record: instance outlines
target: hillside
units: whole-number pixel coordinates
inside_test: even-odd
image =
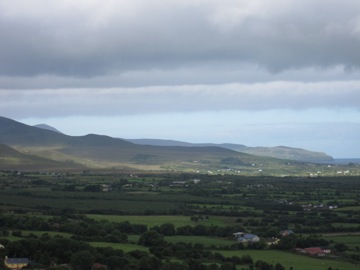
[[[198,169],[204,167],[208,168],[211,164],[219,164],[221,160],[227,157],[234,157],[244,160],[244,163],[253,163],[258,159],[252,155],[238,153],[231,150],[218,147],[214,147],[148,146],[139,145],[119,139],[113,138],[107,136],[91,134],[83,136],[70,136],[49,130],[26,125],[0,116],[0,142],[12,147],[20,152],[48,159],[59,161],[70,161],[94,168],[122,168],[127,167],[146,169],[153,169],[176,168],[185,169],[189,167],[193,167]]]
[[[10,147],[4,144],[0,144],[0,169],[7,170],[68,170],[77,170],[84,169],[85,167],[75,163],[71,162],[60,162],[47,159],[35,156],[33,156],[21,153]]]
[[[61,168],[96,169],[156,171],[171,171],[208,173],[239,173],[249,175],[264,174],[268,175],[309,174],[308,170],[320,170],[315,166],[300,162],[257,156],[228,149],[225,147],[232,147],[243,148],[243,146],[227,144],[220,145],[208,144],[181,146],[166,146],[142,145],[123,140],[102,135],[90,134],[83,136],[70,136],[49,130],[26,125],[0,116],[0,144],[11,146],[12,150],[5,147],[3,151],[4,167],[11,166],[10,160],[12,160],[14,155],[21,155],[14,164],[20,169],[24,168],[38,170],[54,167]]]
[[[288,147],[284,146],[270,147],[249,147],[244,145],[238,144],[232,144],[228,143],[220,144],[206,144],[204,143],[200,144],[183,142],[170,140],[148,139],[126,139],[127,141],[138,144],[145,145],[177,146],[196,147],[203,146],[201,147],[208,146],[219,147],[253,155],[267,157],[274,157],[274,158],[291,160],[309,162],[322,162],[331,161],[334,159],[325,153],[319,152],[309,151],[304,149]]]
[[[259,156],[265,156],[285,159],[301,161],[318,162],[333,161],[333,158],[325,153],[319,152],[309,151],[304,149],[287,147],[285,146],[278,146],[276,147],[250,147],[241,150],[241,152]]]
[[[61,132],[55,128],[46,124],[37,124],[39,125],[34,125],[34,127],[35,127],[48,130],[53,131],[59,133],[63,133]]]

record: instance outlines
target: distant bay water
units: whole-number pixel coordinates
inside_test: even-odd
[[[345,165],[350,163],[359,164],[360,164],[360,158],[343,158],[339,159],[333,158],[335,159],[331,162],[325,162],[327,163],[338,164]]]

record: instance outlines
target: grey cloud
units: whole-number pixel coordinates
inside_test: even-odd
[[[188,112],[238,110],[261,110],[284,109],[302,110],[312,108],[353,108],[360,109],[360,81],[307,83],[293,82],[280,82],[250,84],[196,85],[127,88],[89,89],[59,89],[37,90],[0,90],[0,98],[1,102],[0,115],[19,118],[24,118],[29,115],[36,117],[47,117],[79,115],[128,115],[177,112]]]
[[[219,62],[225,64],[232,62],[250,63],[264,67],[270,71],[277,72],[293,68],[342,66],[351,69],[360,67],[360,55],[358,51],[360,44],[360,2],[356,0],[336,1],[315,0],[295,1],[200,1],[110,1],[106,3],[102,1],[60,1],[56,3],[45,1],[32,2],[32,8],[20,8],[24,1],[0,1],[0,73],[4,76],[27,76],[50,75],[70,77],[95,77],[107,74],[156,69],[162,70],[177,69],[189,66],[209,64],[210,68],[216,68]]]

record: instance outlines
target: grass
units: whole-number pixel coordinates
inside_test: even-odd
[[[233,240],[231,240],[223,238],[219,238],[202,236],[167,236],[169,237],[165,237],[165,241],[172,243],[177,243],[179,242],[195,244],[200,244],[204,246],[205,247],[210,247],[215,246],[219,247],[228,246],[237,243]]]
[[[348,207],[343,207],[335,209],[335,211],[340,211],[338,212],[345,211],[360,211],[360,206],[346,206]],[[349,201],[352,202],[354,201]]]
[[[149,201],[134,200],[134,198],[130,196],[127,198],[122,198],[125,200],[113,200],[110,196],[106,198],[104,194],[89,194],[75,193],[66,195],[59,192],[57,197],[34,197],[38,194],[30,194],[33,196],[23,196],[16,194],[3,194],[6,192],[0,192],[0,204],[7,204],[7,206],[11,206],[27,208],[49,207],[58,209],[69,208],[82,211],[97,210],[109,210],[126,211],[140,214],[147,210],[159,211],[160,209],[165,212],[178,208],[180,203],[173,202]],[[140,197],[143,195],[137,195]]]
[[[347,270],[359,270],[359,266],[348,262],[337,261],[329,259],[308,257],[309,256],[294,254],[295,253],[286,252],[271,250],[240,250],[236,251],[217,251],[226,257],[249,255],[253,258],[254,262],[258,260],[262,260],[274,265],[277,263],[279,263],[285,267],[285,269],[290,269],[291,266],[295,270],[327,270],[330,266],[332,269]]]
[[[118,223],[127,221],[133,224],[141,224],[146,225],[150,228],[155,226],[159,226],[166,223],[172,223],[175,227],[179,227],[187,225],[194,226],[199,224],[206,225],[210,225],[225,226],[229,221],[220,216],[212,217],[212,216],[207,219],[204,219],[200,221],[196,222],[191,221],[190,217],[188,216],[161,215],[153,215],[149,216],[137,215],[104,215],[88,214],[87,216],[92,219],[99,221],[105,220],[111,222],[118,222]]]
[[[360,224],[358,223],[332,223],[332,226],[335,227],[351,228],[356,228],[360,227]]]
[[[333,241],[336,243],[340,243],[344,244],[353,250],[356,250],[357,246],[359,249],[360,245],[360,235],[337,235],[339,236],[331,235],[326,235],[322,237],[329,241]]]
[[[125,251],[123,252],[128,252],[136,250],[144,251],[148,252],[148,248],[143,246],[132,244],[115,243],[101,242],[90,242],[89,244],[94,247],[99,247],[101,248],[106,247],[110,247],[114,249],[119,249]]]
[[[150,228],[155,226],[159,226],[165,223],[171,223],[175,225],[177,227],[183,226],[191,224],[191,222],[190,217],[186,216],[140,216],[136,215],[132,216],[114,215],[104,215],[88,214],[87,216],[92,219],[99,221],[105,220],[111,222],[116,222],[118,223],[127,221],[133,224],[140,224],[147,225],[149,229]]]

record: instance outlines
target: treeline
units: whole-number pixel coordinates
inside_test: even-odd
[[[150,228],[142,224],[134,224],[127,221],[122,222],[96,221],[83,215],[66,215],[57,217],[53,217],[45,221],[39,217],[34,216],[0,215],[0,228],[4,229],[9,228],[16,230],[53,231],[64,232],[72,234],[75,239],[90,241],[123,242],[127,241],[127,234],[132,234],[139,235],[151,229],[166,236],[180,235],[193,236],[205,236],[232,237],[233,232],[244,230],[238,226],[227,226],[223,227],[215,226],[205,226],[201,224],[197,224],[193,226],[188,225],[176,227],[171,223],[167,223]]]
[[[31,264],[24,269],[47,268],[62,270],[71,269],[86,270],[93,269],[95,264],[98,269],[119,270],[117,269],[130,270],[234,270],[241,265],[247,269],[255,269],[284,270],[285,268],[280,264],[273,265],[261,260],[254,262],[251,256],[247,255],[241,256],[233,256],[228,258],[217,252],[213,252],[203,249],[200,245],[196,245],[181,243],[172,244],[161,240],[162,236],[154,231],[148,231],[141,236],[138,243],[149,247],[149,252],[136,250],[125,253],[121,250],[117,250],[110,248],[95,248],[82,241],[58,237],[50,238],[47,234],[35,239],[23,239],[11,242],[3,239],[0,241],[6,248],[0,251],[0,256],[31,258]],[[146,242],[151,239],[152,242]]]

